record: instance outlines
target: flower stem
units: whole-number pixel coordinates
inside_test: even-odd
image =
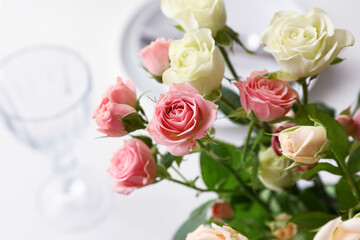
[[[245,142],[243,152],[242,150],[241,161],[243,163],[245,161],[249,145],[250,137],[251,139],[251,134],[253,130],[254,126],[254,123],[255,122],[251,121],[249,127],[247,135]]]
[[[235,69],[232,64],[225,49],[223,47],[219,46],[219,49],[227,65],[235,80],[238,80],[238,76],[235,70]]]
[[[357,185],[353,175],[349,172],[349,168],[348,167],[343,159],[340,160],[335,158],[335,159],[337,163],[340,167],[344,173],[350,187],[351,187],[352,193],[355,198],[359,203],[360,201],[360,191],[358,185]]]
[[[302,81],[301,86],[302,84],[303,96],[303,103],[304,105],[308,103],[308,84],[306,83],[306,79],[305,77]]]
[[[177,169],[173,166],[170,167],[185,181],[185,182],[189,182],[188,181],[182,173]]]

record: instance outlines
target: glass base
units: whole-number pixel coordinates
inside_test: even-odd
[[[68,232],[80,231],[89,228],[102,220],[106,216],[110,209],[112,204],[112,197],[111,193],[104,183],[94,177],[95,176],[85,169],[77,169],[66,173],[53,175],[48,178],[41,187],[37,195],[36,203],[41,216],[44,221],[45,222],[58,230]]]

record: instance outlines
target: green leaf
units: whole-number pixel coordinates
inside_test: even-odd
[[[174,25],[175,28],[180,31],[184,33],[186,32],[184,28],[180,25]]]
[[[312,232],[304,230],[301,230],[301,229],[297,231],[296,236],[292,239],[295,240],[306,240],[313,239],[315,237],[316,233],[317,232]]]
[[[327,212],[331,211],[331,209],[330,202],[325,199],[324,199],[322,194],[317,187],[312,187],[304,189],[300,192],[299,197],[306,207],[308,211],[318,211]]]
[[[157,82],[162,83],[163,83],[162,76],[156,75],[155,75],[148,70],[144,65],[143,68],[143,69],[150,74],[152,78],[156,80]]]
[[[142,135],[138,136],[133,136],[131,137],[136,138],[142,141],[151,149],[153,145],[152,140],[150,137]]]
[[[294,223],[299,226],[309,229],[315,229],[320,227],[327,223],[329,221],[337,217],[336,215],[332,215],[327,213],[319,212],[304,212],[306,213],[301,213],[293,217],[293,218],[289,221]]]
[[[318,109],[328,114],[332,117],[334,118],[335,116],[335,109],[334,109],[330,107],[324,103],[320,102],[316,102],[315,104],[316,104]]]
[[[314,125],[314,120],[324,126],[327,132],[327,136],[331,151],[332,151],[337,159],[343,161],[348,156],[350,147],[347,134],[341,124],[328,114],[318,109],[315,104],[310,104],[306,105],[302,105],[299,110],[296,116],[295,120],[298,125]]]
[[[241,106],[240,99],[239,95],[229,88],[223,86],[222,89],[222,99],[219,100],[214,103],[219,106],[219,110],[225,114],[226,116],[230,114],[234,109],[233,107],[229,106],[229,103],[235,107],[236,108],[240,108]],[[228,118],[233,122],[239,124],[248,124],[249,122],[249,120],[240,118],[241,119],[233,118]],[[226,98],[226,102],[224,101]]]
[[[342,177],[339,181],[335,186],[335,189],[337,201],[339,205],[340,209],[345,210],[355,206],[357,203],[356,199],[355,199],[351,189],[346,179],[347,178]]]
[[[214,41],[215,39],[216,44],[222,47],[231,47],[233,45],[233,41],[231,37],[226,31],[222,30],[220,31],[218,31],[216,35]]]
[[[348,162],[348,167],[351,173],[356,173],[360,171],[360,148],[359,146],[350,156]]]
[[[351,113],[351,106],[347,108],[342,111],[339,115],[349,115],[350,117]]]
[[[256,239],[268,235],[269,231],[268,227],[265,224],[271,220],[270,215],[257,203],[244,200],[238,198],[234,205],[235,217],[231,221],[227,222],[230,226],[242,233],[248,237],[248,239]]]
[[[128,133],[132,132],[139,129],[144,129],[145,127],[143,120],[141,117],[138,113],[134,112],[129,114],[124,117],[120,118],[120,119],[124,125],[125,128]]]
[[[161,178],[165,178],[165,179],[170,177],[170,175],[167,170],[163,165],[157,165],[157,169],[156,176]]]
[[[159,164],[163,165],[166,169],[170,167],[173,163],[175,161],[179,165],[182,160],[182,157],[177,156],[173,156],[172,154],[168,152],[169,153],[167,153],[160,158]]]
[[[307,179],[311,178],[319,172],[322,171],[326,171],[331,173],[335,175],[339,175],[341,176],[344,174],[341,169],[329,163],[318,163],[314,168],[304,172],[301,175],[302,178]]]
[[[209,210],[212,206],[214,204],[215,200],[211,200],[207,202],[206,202],[196,209],[191,213],[189,219],[185,222],[183,224],[177,231],[173,238],[173,240],[183,240],[186,238],[187,234],[195,230],[199,225],[207,223],[207,214]]]
[[[246,48],[242,42],[241,42],[239,38],[239,34],[229,27],[227,26],[222,30],[224,31],[230,36],[232,40],[233,40],[248,53],[251,54],[255,54],[254,52]]]
[[[345,59],[338,57],[336,57],[330,64],[330,65],[334,65],[340,63],[345,60]]]

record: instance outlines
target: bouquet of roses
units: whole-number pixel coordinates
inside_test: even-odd
[[[169,40],[159,38],[140,51],[146,69],[157,82],[169,85],[169,89],[154,100],[156,108],[150,120],[140,104],[133,83],[119,78],[116,84],[108,88],[94,114],[94,118],[99,127],[99,131],[110,137],[121,137],[131,133],[131,139],[124,141],[124,146],[113,155],[108,172],[115,184],[114,191],[123,194],[129,194],[136,189],[166,180],[186,186],[199,192],[215,192],[219,198],[205,203],[191,213],[189,220],[183,224],[174,236],[174,240],[313,239],[321,240],[340,239],[360,239],[360,178],[357,174],[360,169],[360,105],[349,107],[336,116],[332,108],[323,103],[308,103],[308,86],[323,69],[344,60],[336,56],[345,47],[354,45],[354,38],[349,31],[335,28],[331,18],[321,9],[313,8],[306,15],[291,11],[276,12],[260,39],[264,50],[272,54],[280,66],[278,71],[272,72],[256,69],[244,81],[237,73],[228,56],[234,45],[238,45],[251,55],[239,39],[239,35],[226,24],[226,14],[223,0],[161,0],[161,7],[164,14],[178,22],[177,28],[184,33],[183,39]],[[218,110],[233,122],[240,125],[249,125],[243,146],[237,146],[216,139],[216,130],[212,127],[217,118]],[[201,172],[195,179],[186,179],[181,172],[181,161],[188,154],[198,154]],[[321,170],[340,177],[336,184],[325,184],[319,176]],[[301,179],[311,182],[310,187],[300,187],[296,182]],[[299,84],[303,92],[299,93],[290,84]],[[230,81],[232,88],[222,87],[222,81]],[[224,77],[225,67],[229,69],[233,77]],[[168,168],[172,169],[177,178],[169,173]]]

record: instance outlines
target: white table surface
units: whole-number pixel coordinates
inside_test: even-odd
[[[34,197],[39,185],[50,172],[50,162],[39,154],[19,143],[2,123],[0,126],[0,239],[11,240],[35,239],[40,240],[113,240],[117,239],[138,240],[142,239],[153,240],[169,240],[177,228],[187,217],[191,210],[213,196],[209,194],[195,198],[195,192],[171,183],[162,183],[136,191],[129,196],[114,195],[114,204],[107,218],[89,229],[76,233],[61,233],[41,221],[34,206]],[[114,82],[117,75],[127,77],[119,59],[119,40],[128,19],[145,1],[141,0],[30,0],[3,0],[0,12],[0,58],[21,47],[37,43],[56,43],[66,45],[79,51],[88,61],[92,69],[94,84],[93,99],[95,104],[107,85]],[[310,100],[321,100],[341,110],[354,103],[357,94],[360,89],[360,45],[356,42],[355,46],[340,53],[348,60],[338,65],[331,67],[321,74],[320,79],[310,94]],[[80,163],[89,167],[106,182],[110,190],[112,185],[107,176],[106,171],[110,158],[115,150],[122,144],[120,139],[108,139],[94,140],[98,135],[92,122],[77,151]],[[295,0],[307,9],[313,6],[321,7],[328,12],[335,22],[337,28],[346,28],[354,34],[356,40],[360,39],[360,5],[357,0]],[[197,161],[193,160],[185,163],[182,167],[187,174],[194,174],[199,171]],[[232,133],[231,129],[224,129],[220,137],[227,136],[225,132]]]

